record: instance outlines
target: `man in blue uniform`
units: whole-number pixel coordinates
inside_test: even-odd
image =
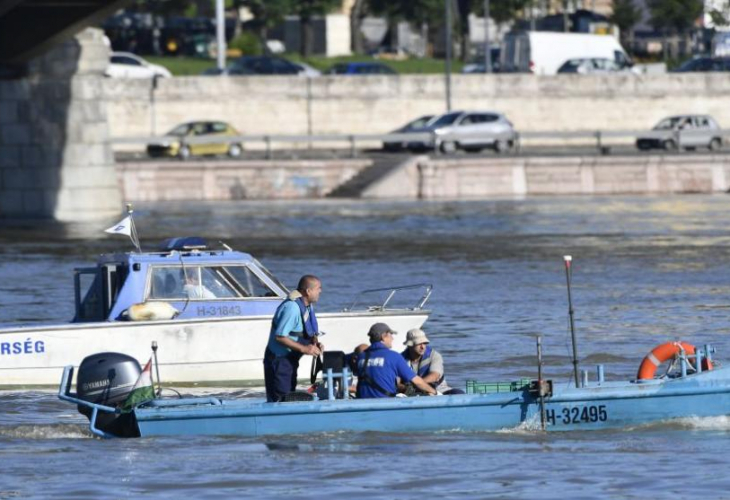
[[[299,360],[304,355],[319,356],[323,349],[317,338],[319,331],[313,306],[319,299],[322,289],[320,279],[311,275],[305,275],[300,280],[296,290],[277,309],[272,320],[270,335],[264,357],[264,371],[267,402],[277,402],[282,400],[286,394],[295,390]]]
[[[436,390],[428,384],[411,369],[403,357],[398,353],[391,350],[395,333],[386,323],[375,323],[370,329],[368,333],[371,344],[369,348],[358,356],[358,375],[357,398],[373,398],[394,397],[397,391],[397,384],[399,379],[404,383],[411,383],[423,392],[432,395],[436,395]]]

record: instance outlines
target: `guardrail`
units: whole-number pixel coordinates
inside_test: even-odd
[[[549,140],[584,140],[589,142],[602,154],[610,154],[610,145],[606,144],[606,139],[626,138],[656,140],[658,146],[671,150],[696,147],[721,146],[725,138],[730,137],[730,129],[715,130],[591,130],[556,132],[548,131],[488,133],[460,133],[444,134],[432,132],[375,134],[276,135],[257,135],[188,137],[182,138],[174,136],[139,137],[114,138],[109,141],[113,144],[153,144],[162,145],[176,143],[183,145],[206,144],[229,144],[264,143],[267,159],[273,159],[273,144],[288,144],[305,143],[309,145],[316,143],[343,143],[348,145],[351,157],[357,157],[357,144],[378,142],[395,145],[403,148],[416,147],[433,151],[437,154],[443,152],[444,144],[457,143],[468,148],[470,141],[476,147],[487,147],[490,143],[495,144],[499,141],[504,141],[509,148],[519,152],[524,148],[524,142],[538,139]],[[716,138],[720,138],[720,144],[715,144],[711,141]]]

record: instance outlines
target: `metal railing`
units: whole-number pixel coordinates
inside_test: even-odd
[[[350,312],[355,310],[356,306],[363,302],[363,297],[367,295],[380,294],[386,294],[387,296],[380,305],[367,305],[364,310],[371,311],[384,311],[389,310],[388,305],[393,299],[398,292],[405,290],[424,289],[423,293],[414,306],[406,309],[415,310],[421,310],[430,297],[433,288],[433,284],[414,284],[395,287],[389,287],[377,289],[364,290],[358,293],[350,306],[342,310],[345,312]]]
[[[628,138],[633,140],[642,139],[656,139],[668,149],[696,146],[697,140],[707,139],[707,145],[715,137],[723,139],[730,137],[730,129],[706,130],[635,130],[609,130],[547,131],[487,133],[481,132],[441,134],[430,132],[380,134],[334,134],[312,135],[243,135],[235,136],[227,135],[184,138],[171,136],[111,138],[111,144],[170,144],[174,142],[183,145],[206,144],[264,144],[267,159],[273,159],[273,144],[286,144],[291,148],[292,144],[304,143],[308,146],[317,143],[336,143],[347,144],[351,157],[357,157],[358,145],[377,143],[394,144],[404,147],[420,147],[440,154],[443,143],[456,142],[468,148],[470,141],[476,146],[482,147],[497,141],[504,141],[513,149],[518,152],[525,148],[524,141],[582,141],[597,149],[602,154],[610,154],[610,145],[605,141],[609,139]]]

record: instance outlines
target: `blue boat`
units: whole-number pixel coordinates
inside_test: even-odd
[[[697,349],[685,343],[671,342],[658,347],[645,357],[636,380],[620,382],[604,380],[604,366],[598,366],[596,379],[590,382],[585,371],[581,382],[561,385],[540,378],[505,384],[467,382],[467,394],[429,397],[406,397],[352,400],[343,388],[348,386],[350,375],[345,367],[339,371],[327,367],[319,399],[270,403],[255,398],[223,399],[213,397],[150,400],[126,413],[111,401],[124,401],[139,367],[116,381],[103,381],[95,385],[104,389],[93,393],[94,384],[85,383],[84,394],[72,393],[73,367],[65,367],[59,393],[60,399],[79,405],[79,410],[88,415],[92,432],[103,437],[121,436],[217,435],[257,436],[346,431],[411,432],[451,431],[494,431],[519,428],[554,431],[594,430],[633,426],[680,418],[730,415],[730,368],[715,366],[712,359],[713,349],[709,344]],[[108,353],[100,355],[111,362],[100,373],[125,374],[125,357]],[[672,361],[672,368],[659,378],[653,378],[656,367],[664,361]],[[99,376],[82,376],[80,371],[79,377],[87,381]],[[99,366],[99,358],[91,363]]]

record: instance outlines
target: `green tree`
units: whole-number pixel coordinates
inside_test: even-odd
[[[610,22],[616,25],[620,30],[620,34],[624,47],[630,46],[626,42],[633,39],[633,26],[640,21],[642,16],[641,10],[634,5],[634,0],[614,0],[613,5],[613,12],[609,18]]]
[[[294,0],[238,0],[241,6],[248,8],[253,17],[252,26],[263,43],[267,42],[269,30],[283,22],[285,15],[292,11]]]
[[[703,14],[704,8],[704,4],[703,0],[648,0],[647,4],[649,8],[651,16],[651,23],[656,29],[664,33],[665,39],[665,58],[667,53],[667,42],[666,37],[671,34],[684,36],[687,47],[689,44],[689,31],[692,27],[697,19]]]

